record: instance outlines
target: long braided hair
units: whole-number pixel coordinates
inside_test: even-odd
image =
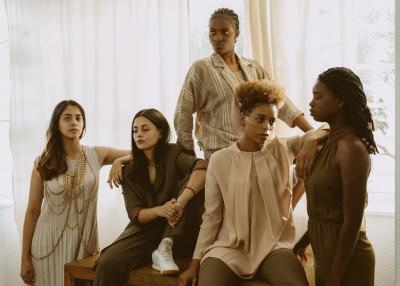
[[[375,155],[378,151],[374,138],[373,133],[375,129],[370,110],[367,105],[367,99],[363,89],[362,83],[359,77],[350,69],[343,67],[334,67],[325,71],[318,76],[318,81],[323,83],[333,92],[336,97],[340,98],[343,102],[343,108],[345,117],[348,123],[366,146],[369,153]]]
[[[216,10],[215,10],[211,16],[210,19],[210,21],[219,16],[227,16],[231,18],[236,30],[239,30],[239,18],[237,14],[231,9],[227,8],[220,8]]]

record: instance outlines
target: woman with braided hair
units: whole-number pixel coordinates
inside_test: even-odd
[[[209,22],[209,40],[213,48],[214,52],[211,56],[200,59],[193,63],[188,72],[181,91],[176,107],[174,119],[174,125],[178,138],[178,142],[188,150],[194,150],[193,133],[193,114],[196,113],[195,136],[201,149],[203,150],[205,159],[209,159],[212,153],[229,146],[241,138],[243,132],[240,124],[239,105],[234,95],[234,91],[237,85],[244,81],[264,79],[270,79],[269,75],[256,61],[244,58],[235,53],[235,43],[239,33],[239,21],[238,16],[233,10],[226,8],[219,8],[211,16]],[[297,126],[304,131],[312,129],[300,110],[286,97],[284,106],[280,109],[278,117],[291,127]]]
[[[307,199],[307,208],[309,217],[308,230],[296,245],[294,249],[295,253],[304,258],[304,249],[310,242],[314,253],[316,265],[316,286],[327,286],[374,285],[374,276],[375,260],[374,251],[366,235],[365,229],[362,225],[363,214],[367,198],[367,181],[370,170],[370,154],[375,154],[377,150],[373,134],[374,126],[361,81],[357,75],[348,68],[336,67],[327,70],[318,76],[318,80],[313,89],[313,98],[310,104],[311,115],[316,121],[329,123],[331,130],[330,137],[323,146],[316,158],[312,172],[305,180]]]

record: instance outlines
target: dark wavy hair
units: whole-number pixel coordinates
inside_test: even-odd
[[[373,131],[375,130],[374,123],[369,107],[367,105],[367,99],[363,87],[363,85],[359,77],[350,69],[343,67],[333,67],[325,71],[318,76],[318,81],[324,83],[334,95],[343,101],[343,105],[344,115],[347,122],[352,128],[353,130],[364,143],[371,154],[376,154],[378,151],[374,138]]]
[[[148,178],[148,170],[147,172],[148,161],[143,151],[138,148],[134,139],[133,134],[134,136],[133,126],[136,118],[140,117],[144,117],[151,121],[156,127],[160,131],[161,137],[156,144],[154,157],[157,164],[160,160],[165,156],[165,152],[170,139],[170,128],[167,120],[163,114],[159,111],[155,109],[145,109],[136,113],[132,121],[131,128],[131,153],[133,160],[133,165],[132,172],[131,176],[141,181],[145,178]]]
[[[86,130],[86,121],[85,112],[83,108],[80,104],[73,100],[63,100],[56,105],[54,109],[51,117],[50,124],[47,130],[46,135],[46,144],[44,149],[41,155],[37,159],[35,163],[36,169],[39,173],[43,180],[49,180],[59,175],[64,174],[67,170],[67,165],[63,146],[63,142],[61,133],[59,129],[59,123],[60,117],[63,111],[69,106],[73,106],[77,107],[80,111],[82,115],[83,121],[83,128],[82,132],[78,138],[82,138]]]
[[[227,16],[231,18],[236,30],[239,30],[239,18],[237,14],[231,9],[227,8],[220,8],[216,10],[215,10],[211,16],[209,21],[210,21],[219,16]]]

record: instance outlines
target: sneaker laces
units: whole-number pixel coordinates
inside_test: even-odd
[[[159,256],[160,262],[165,263],[167,262],[172,263],[170,262],[174,263],[173,258],[172,252],[170,251],[160,251],[158,252],[162,255]]]
[[[159,251],[164,252],[169,252],[167,251],[171,252],[172,250],[172,244],[173,244],[172,240],[168,239],[163,239],[159,245],[158,248]]]

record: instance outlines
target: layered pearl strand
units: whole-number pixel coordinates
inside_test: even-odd
[[[82,234],[82,229],[79,218],[85,209],[85,202],[92,199],[95,196],[98,185],[97,175],[89,161],[87,160],[85,152],[82,148],[77,165],[71,172],[71,170],[57,177],[56,179],[59,189],[58,191],[52,191],[49,186],[48,181],[44,181],[44,194],[50,211],[57,216],[66,213],[64,224],[60,235],[50,251],[45,255],[41,257],[33,257],[36,259],[44,259],[50,256],[55,251],[61,240],[66,229],[76,229],[79,234],[83,247],[86,253],[91,255],[97,253],[98,249],[94,253],[88,249],[88,244]],[[87,163],[90,168],[89,168],[95,179],[93,186],[85,198],[84,183]],[[69,224],[71,213],[71,209],[74,209],[76,213],[73,225]],[[57,203],[52,200],[52,195],[62,199]],[[64,178],[61,184],[60,182],[60,178]],[[81,206],[79,206],[79,202],[81,202]]]

